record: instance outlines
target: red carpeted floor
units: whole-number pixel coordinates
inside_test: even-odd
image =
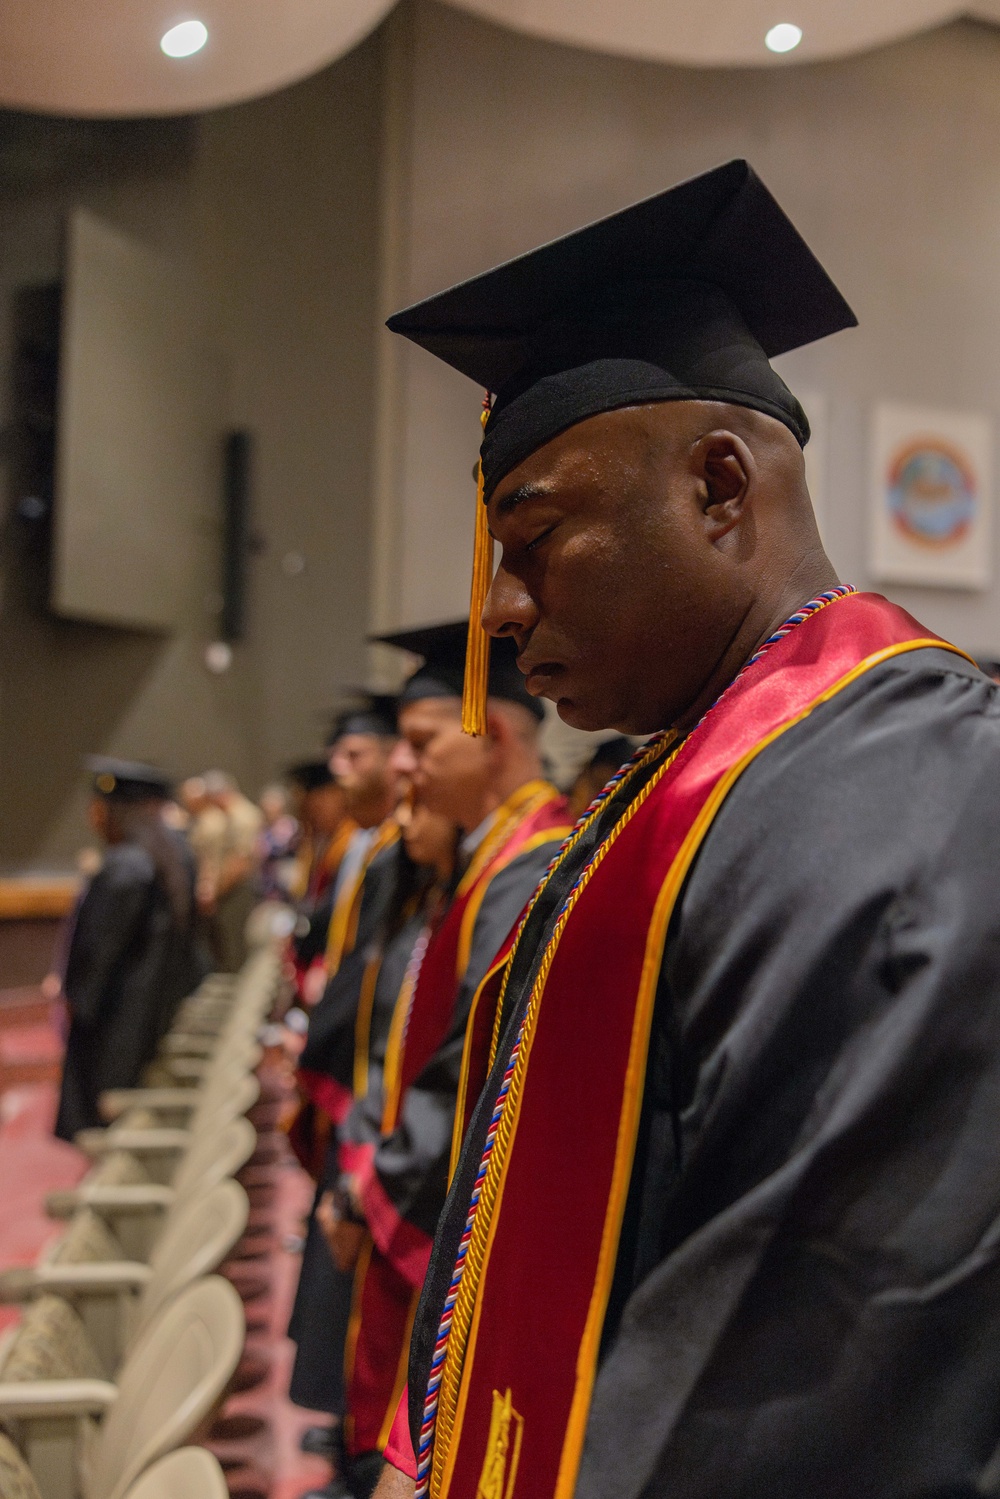
[[[273,1247],[261,1265],[268,1289],[257,1301],[248,1303],[248,1360],[264,1376],[251,1390],[229,1397],[208,1443],[223,1463],[233,1499],[293,1499],[330,1479],[327,1463],[300,1453],[298,1442],[306,1426],[327,1423],[328,1417],[293,1407],[286,1396],[294,1349],[285,1335],[299,1270],[299,1256],[286,1245],[297,1236],[312,1196],[312,1182],[288,1159],[278,1168],[273,1217]],[[86,1158],[73,1147],[52,1137],[58,1088],[51,1080],[13,1085],[0,1092],[0,1269],[34,1263],[44,1246],[63,1229],[45,1217],[43,1203],[48,1192],[74,1186],[88,1168]],[[29,1056],[59,1057],[56,1032],[33,1026],[4,1030],[5,1051],[12,1061]],[[0,1306],[0,1332],[18,1318],[17,1309]]]
[[[48,1220],[42,1206],[47,1192],[74,1187],[87,1168],[87,1159],[71,1145],[54,1139],[51,1132],[55,1116],[57,1093],[52,1083],[30,1083],[5,1089],[0,1098],[0,1269],[33,1264],[47,1243],[61,1232],[64,1226]],[[19,1315],[16,1308],[0,1306],[0,1330],[10,1325]]]
[[[285,1247],[286,1239],[297,1236],[313,1195],[313,1183],[295,1164],[287,1163],[281,1168],[275,1210],[276,1248],[269,1257],[270,1295],[259,1304],[248,1303],[248,1352],[269,1362],[268,1376],[257,1388],[230,1398],[208,1444],[226,1468],[232,1499],[292,1499],[330,1480],[329,1464],[300,1452],[299,1440],[306,1427],[330,1421],[325,1414],[301,1410],[289,1402],[286,1396],[295,1348],[285,1335],[299,1272],[300,1257]],[[259,1317],[264,1322],[260,1331],[252,1330]]]

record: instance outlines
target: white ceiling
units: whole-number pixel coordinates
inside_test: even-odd
[[[0,104],[36,111],[83,116],[188,113],[263,94],[312,73],[346,52],[379,23],[395,0],[192,0],[185,7],[172,0],[0,0]],[[970,7],[944,0],[450,0],[463,9],[524,32],[604,51],[697,66],[789,66],[864,50],[967,14],[1000,24],[1000,0],[979,0]],[[195,16],[209,28],[209,43],[199,55],[183,60],[168,60],[159,49],[159,38],[171,25]],[[776,21],[792,21],[803,29],[803,42],[793,53],[775,57],[764,48],[763,35]]]
[[[578,45],[662,61],[701,66],[785,66],[858,52],[968,14],[1000,23],[1000,0],[982,0],[970,7],[943,0],[451,0],[465,9],[524,31]],[[803,30],[803,40],[793,53],[777,57],[764,46],[765,32],[777,22],[793,22]]]

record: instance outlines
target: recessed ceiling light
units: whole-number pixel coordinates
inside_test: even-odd
[[[801,28],[791,23],[779,23],[771,28],[765,35],[765,44],[770,51],[777,53],[786,53],[797,47],[801,41],[803,34]]]
[[[162,37],[160,43],[161,50],[170,58],[183,58],[193,55],[204,47],[208,38],[208,31],[204,24],[196,19],[179,23],[167,31]]]

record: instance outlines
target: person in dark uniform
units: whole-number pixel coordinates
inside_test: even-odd
[[[458,831],[449,821],[406,801],[396,811],[403,835],[394,850],[395,879],[380,928],[369,950],[362,987],[366,1015],[355,1028],[354,1103],[336,1131],[336,1156],[330,1151],[329,1185],[317,1207],[316,1222],[330,1236],[340,1182],[370,1159],[380,1139],[385,1111],[385,1070],[386,1054],[401,993],[406,984],[415,949],[420,950],[450,900]],[[339,1499],[371,1490],[382,1463],[357,1459],[348,1431],[311,1428],[304,1441],[306,1448],[332,1457],[335,1475],[331,1483],[302,1499]],[[350,1341],[350,1318],[354,1297],[356,1244],[348,1257],[331,1249],[339,1298],[334,1305],[336,1316],[328,1317],[311,1346],[321,1354],[345,1395],[349,1373],[345,1358]]]
[[[344,1165],[328,1230],[338,1264],[355,1266],[353,1331],[348,1339],[347,1476],[355,1499],[368,1499],[382,1465],[381,1457],[404,1379],[410,1327],[446,1190],[466,1022],[479,984],[569,829],[565,800],[543,776],[538,739],[542,708],[526,691],[509,646],[502,641],[491,655],[487,686],[487,737],[474,741],[461,732],[461,693],[468,633],[468,619],[382,637],[383,641],[424,659],[400,691],[397,769],[413,786],[418,806],[461,828],[454,887],[432,913],[404,977],[386,1047],[380,1137]]]
[[[297,1345],[288,1394],[295,1404],[336,1417],[334,1427],[308,1428],[306,1449],[337,1455],[336,1430],[344,1405],[343,1348],[351,1297],[351,1276],[338,1272],[315,1214],[320,1198],[339,1178],[336,1130],[354,1104],[358,1009],[369,965],[373,960],[397,883],[399,860],[399,826],[393,815],[400,791],[389,761],[396,739],[395,700],[386,694],[358,694],[356,703],[337,716],[330,733],[330,764],[354,827],[331,884],[322,941],[310,972],[325,980],[310,1015],[305,1044],[298,1059],[297,1082],[304,1102],[291,1133],[292,1147],[318,1184],[308,1222],[298,1285],[288,1335]],[[311,922],[316,930],[324,908],[321,903]]]
[[[854,324],[852,311],[749,165],[737,160],[416,307],[390,323],[494,391],[482,444],[477,556],[485,565],[484,627],[513,644],[529,687],[576,727],[652,735],[579,824],[479,998],[501,1006],[495,1028],[468,1036],[465,1067],[474,1106],[438,1230],[411,1344],[409,1422],[396,1420],[382,1494],[537,1499],[968,1499],[1000,1492],[1000,925],[994,873],[1000,834],[1000,695],[973,662],[885,599],[841,583],[822,549],[804,478],[805,414],[768,358]],[[503,551],[490,584],[492,537]]]
[[[167,779],[155,767],[96,757],[87,763],[93,777],[90,823],[106,845],[104,859],[78,905],[68,946],[63,987],[70,1023],[55,1133],[71,1141],[78,1130],[102,1124],[97,1102],[103,1090],[137,1085],[180,1001],[195,989],[209,966],[197,942],[194,915],[195,864],[182,836],[166,825],[161,814],[171,792]]]
[[[299,998],[303,1000],[306,977],[314,965],[322,961],[332,912],[333,898],[340,863],[358,826],[346,812],[345,794],[332,773],[328,757],[299,763],[287,772],[302,836],[297,855],[295,878],[290,893],[295,904],[297,921],[291,949]]]

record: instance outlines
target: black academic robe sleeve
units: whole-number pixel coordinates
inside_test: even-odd
[[[80,904],[69,945],[64,985],[71,1022],[65,1058],[56,1133],[70,1140],[78,1129],[101,1124],[97,1101],[104,1089],[135,1086],[183,997],[194,989],[205,971],[192,921],[180,926],[149,854],[138,845],[122,844],[108,849],[103,867],[94,878]],[[179,839],[178,856],[187,873],[193,909],[193,864]]]
[[[634,1231],[624,1238],[617,1271],[635,1286],[608,1338],[593,1397],[576,1499],[926,1499],[1000,1492],[1000,913],[995,880],[1000,838],[1000,693],[971,667],[933,651],[890,662],[819,710],[760,755],[727,799],[694,866],[667,941],[656,1052],[670,1054],[667,1083],[652,1100],[630,1200]]]
[[[303,970],[307,969],[313,962],[323,956],[332,917],[335,889],[335,880],[331,882],[315,904],[304,902],[299,904],[299,921],[304,928],[293,936],[292,945],[296,961]]]
[[[396,1005],[414,946],[424,927],[424,915],[422,911],[411,917],[387,943],[382,957],[374,996],[368,1042],[367,1091],[356,1099],[346,1118],[338,1128],[338,1137],[342,1142],[354,1145],[373,1145],[380,1139],[385,1100],[384,1093],[384,1068],[387,1043]]]
[[[476,918],[467,969],[458,991],[449,1029],[441,1045],[405,1093],[396,1130],[379,1142],[373,1165],[381,1185],[399,1215],[432,1237],[446,1196],[454,1117],[466,1027],[474,995],[502,944],[523,911],[552,858],[554,844],[547,843],[516,858],[492,879]]]
[[[111,982],[146,918],[153,898],[155,871],[152,860],[144,851],[130,844],[109,849],[101,869],[94,875],[78,909],[67,958],[64,991],[72,1020],[85,1027],[97,1023],[114,994]]]
[[[310,1014],[306,1042],[299,1060],[300,1067],[332,1077],[346,1089],[353,1088],[355,1045],[355,1023],[365,971],[374,954],[374,943],[389,906],[396,880],[399,845],[395,844],[378,852],[365,872],[354,945],[326,986],[320,999]]]

